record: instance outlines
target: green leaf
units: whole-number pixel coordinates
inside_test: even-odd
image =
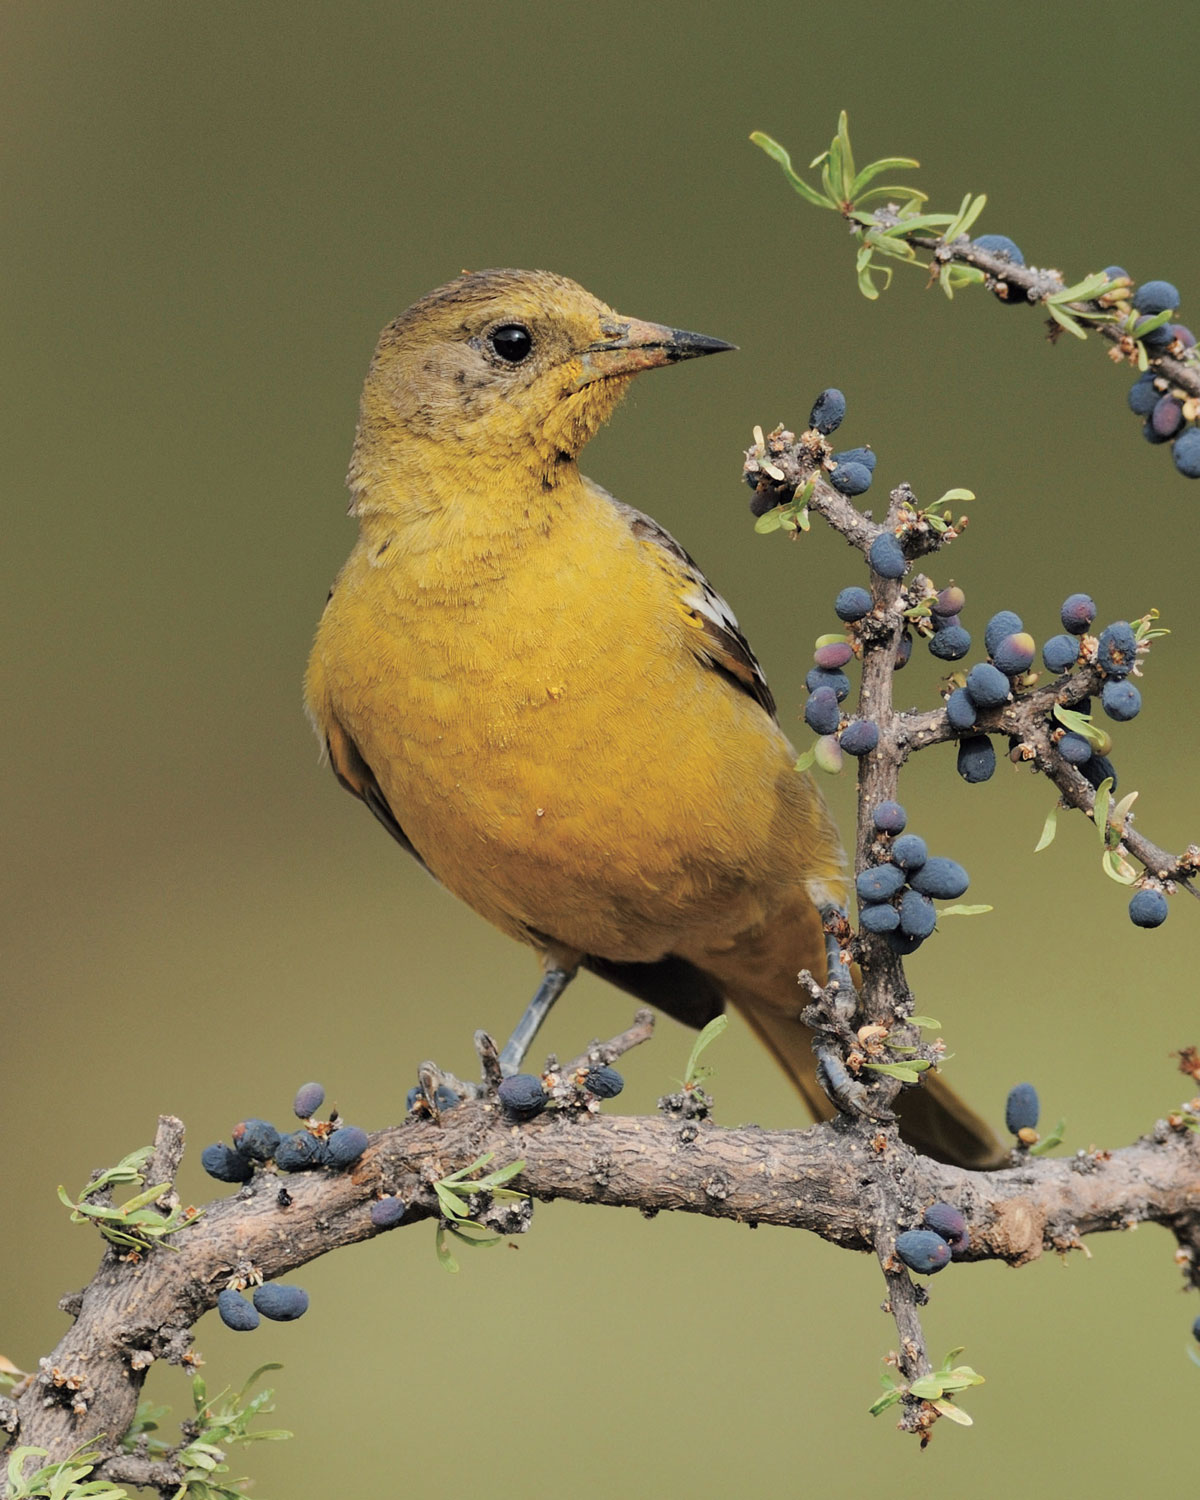
[[[918,1082],[920,1073],[930,1068],[932,1064],[926,1060],[916,1060],[911,1062],[897,1063],[863,1063],[864,1067],[881,1074],[898,1079],[902,1082],[913,1083]]]
[[[994,910],[993,906],[985,904],[958,904],[942,908],[938,912],[939,917],[960,916],[971,916],[989,913]]]
[[[685,1085],[691,1085],[695,1080],[696,1072],[700,1057],[711,1044],[724,1033],[728,1025],[728,1017],[722,1014],[715,1017],[704,1027],[696,1038],[689,1056],[684,1078]]]
[[[931,1374],[919,1378],[912,1383],[909,1388],[909,1394],[922,1400],[936,1400],[942,1396],[944,1390],[941,1374]]]
[[[1035,847],[1034,852],[1040,852],[1051,844],[1056,836],[1059,806],[1055,805],[1047,814],[1039,840]]]
[[[1082,340],[1086,340],[1087,334],[1076,319],[1065,313],[1061,308],[1046,301],[1045,306],[1051,317],[1056,323],[1068,332]]]
[[[941,1029],[942,1023],[934,1018],[923,1016],[914,1015],[908,1018],[908,1023],[921,1029]]]
[[[754,527],[755,532],[759,534],[769,534],[781,528],[783,524],[784,517],[783,506],[779,506],[757,518]]]
[[[486,1182],[489,1186],[496,1187],[500,1186],[518,1175],[524,1170],[525,1160],[517,1160],[488,1174],[481,1182]]]
[[[1126,321],[1126,328],[1129,333],[1135,333],[1139,339],[1143,339],[1145,335],[1163,326],[1172,320],[1175,315],[1175,311],[1169,309],[1149,317],[1143,321],[1136,312]]]
[[[857,273],[857,282],[860,293],[869,300],[877,300],[880,294],[878,289],[875,285],[870,264],[860,266]]]
[[[910,186],[902,185],[881,185],[855,196],[856,204],[860,206],[874,199],[896,202],[898,212],[903,216],[906,212],[913,215],[928,199],[928,195]],[[860,222],[867,222],[873,219],[873,214],[868,214],[861,218],[856,212],[850,217],[858,218]]]
[[[1138,877],[1136,869],[1115,849],[1106,849],[1102,856],[1102,869],[1109,878],[1124,886],[1129,886],[1135,883]]]
[[[944,493],[930,508],[935,508],[945,504],[970,502],[976,498],[974,492],[964,488],[952,488]]]
[[[796,773],[802,774],[810,770],[815,763],[816,757],[816,753],[815,748],[811,748],[800,755],[795,763],[794,769]]]
[[[1113,787],[1113,782],[1111,778],[1106,778],[1096,790],[1094,798],[1093,818],[1098,830],[1102,845],[1106,844],[1108,816]]]
[[[1065,1135],[1066,1121],[1064,1117],[1059,1119],[1054,1127],[1028,1150],[1031,1156],[1045,1154],[1061,1145]]]
[[[837,205],[833,200],[819,193],[800,178],[792,166],[789,153],[777,142],[763,132],[755,131],[750,135],[750,140],[759,147],[781,167],[793,189],[812,205],[836,210]]]
[[[968,1414],[957,1407],[950,1400],[935,1400],[931,1404],[940,1414],[958,1425],[968,1427],[973,1426],[973,1420]]]
[[[894,1387],[886,1392],[874,1401],[868,1409],[870,1415],[877,1416],[901,1400],[905,1393],[902,1387]]]
[[[1090,301],[1103,292],[1106,287],[1114,286],[1103,273],[1092,273],[1081,281],[1056,293],[1045,299],[1048,304],[1061,304],[1078,301]]]
[[[460,1267],[449,1248],[444,1227],[439,1225],[437,1231],[435,1243],[435,1248],[438,1261],[444,1270],[450,1273],[457,1273]]]
[[[919,167],[919,162],[915,159],[900,157],[884,157],[865,166],[854,178],[849,196],[852,200],[856,200],[863,189],[884,171],[914,169]],[[916,190],[909,188],[895,190],[912,193]]]
[[[849,137],[847,112],[843,110],[839,115],[837,139],[839,168],[838,184],[842,201],[847,203],[852,199],[855,176],[854,160]]]

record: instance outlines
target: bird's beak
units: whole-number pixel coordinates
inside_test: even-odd
[[[604,377],[622,376],[700,356],[735,349],[736,345],[700,334],[636,319],[617,319],[601,324],[602,337],[581,350],[582,370],[576,381],[577,389]]]

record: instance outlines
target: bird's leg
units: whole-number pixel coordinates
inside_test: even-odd
[[[552,1007],[574,976],[575,970],[552,966],[546,970],[539,986],[500,1054],[500,1070],[506,1078],[518,1072],[526,1054]]]
[[[834,1011],[838,1018],[848,1022],[852,1019],[857,1008],[858,996],[850,973],[843,956],[843,946],[849,935],[848,913],[840,905],[830,904],[819,907],[824,932],[827,966],[826,990],[835,992],[832,998]]]

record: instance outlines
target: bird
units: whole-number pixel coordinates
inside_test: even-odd
[[[513,1072],[544,1013],[582,967],[691,1026],[701,1027],[731,1004],[776,1057],[817,1120],[836,1112],[819,1083],[798,972],[827,977],[823,912],[845,908],[849,879],[837,829],[811,776],[799,774],[764,674],[730,607],[667,530],[581,474],[578,457],[641,372],[734,348],[722,340],[619,314],[568,278],[545,271],[491,269],[464,273],[418,300],[382,331],[365,380],[347,482],[359,536],[328,594],[305,675],[305,708],[336,777],[441,884],[502,931],[535,950],[544,975],[533,1004],[500,1060]],[[900,1130],[915,1148],[967,1167],[995,1166],[1001,1151],[988,1126],[935,1075],[899,1099]]]

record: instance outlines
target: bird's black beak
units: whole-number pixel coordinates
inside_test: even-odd
[[[701,356],[736,349],[733,344],[701,334],[636,319],[618,319],[602,324],[602,337],[581,350],[581,372],[576,382],[577,387],[582,387],[596,380],[616,376],[623,376]]]

